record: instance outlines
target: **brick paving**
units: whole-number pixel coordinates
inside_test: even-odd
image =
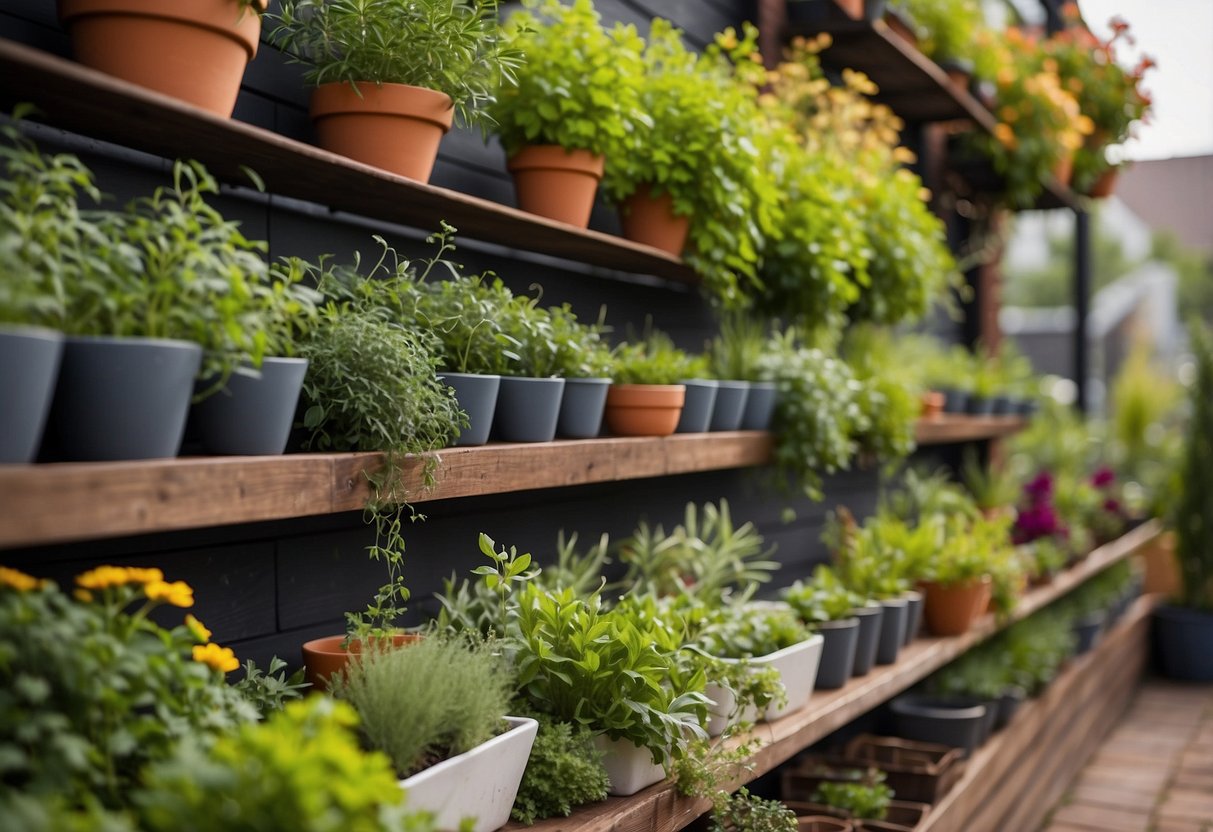
[[[1127,713],[1081,772],[1040,832],[1213,832],[1213,685],[1188,685],[1150,679],[1143,686]]]

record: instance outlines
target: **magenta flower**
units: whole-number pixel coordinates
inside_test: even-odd
[[[1042,471],[1034,479],[1024,486],[1024,491],[1033,505],[1050,502],[1053,492],[1054,482],[1052,475],[1046,471]]]
[[[1097,488],[1103,489],[1109,487],[1115,482],[1116,476],[1114,472],[1110,467],[1104,466],[1095,471],[1091,479],[1091,484]]]

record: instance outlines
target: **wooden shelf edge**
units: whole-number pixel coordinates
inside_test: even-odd
[[[651,275],[685,283],[698,283],[698,275],[680,259],[659,250],[612,235],[543,218],[509,206],[398,176],[253,125],[217,116],[173,98],[130,83],[38,49],[0,37],[0,99],[5,107],[28,100],[39,108],[37,119],[89,137],[100,138],[167,158],[195,158],[207,165],[217,177],[239,184],[248,184],[245,166],[259,173],[270,193],[304,200],[360,215],[431,231],[442,218],[458,228],[461,236],[625,272]]]
[[[776,722],[757,726],[753,735],[764,744],[747,762],[745,774],[728,785],[732,790],[766,773],[814,743],[895,696],[1001,630],[1044,607],[1117,562],[1128,557],[1161,533],[1161,524],[1153,520],[1098,548],[1049,584],[1028,592],[1008,619],[1000,623],[989,614],[965,635],[948,638],[919,638],[904,650],[896,664],[876,668],[866,676],[853,679],[841,690],[814,692],[807,707]],[[578,808],[571,817],[546,820],[529,827],[513,825],[506,828],[513,831],[529,828],[540,832],[613,832],[637,830],[656,832],[678,832],[710,808],[708,801],[679,796],[673,782],[666,780],[630,797],[616,798]]]

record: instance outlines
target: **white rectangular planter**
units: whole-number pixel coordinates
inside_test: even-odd
[[[601,734],[594,738],[594,744],[603,754],[603,765],[607,772],[609,781],[609,794],[615,796],[629,796],[648,786],[665,779],[666,775],[664,767],[653,762],[652,753],[646,748],[638,746],[627,740],[612,740]]]
[[[439,830],[458,830],[464,818],[475,817],[474,832],[492,832],[507,823],[538,729],[535,719],[506,716],[509,730],[472,749],[443,761],[400,781],[401,787],[406,790],[406,805],[409,809],[424,810],[434,813]]]
[[[769,706],[760,717],[753,705],[735,719],[743,722],[772,721],[806,706],[814,688],[824,640],[820,634],[814,634],[810,638],[770,654],[747,660],[751,667],[773,667],[778,671],[786,692],[786,703],[781,707]],[[705,694],[715,703],[709,710],[709,722],[707,728],[709,735],[716,736],[723,732],[729,723],[729,716],[736,709],[736,701],[731,691],[722,686],[708,683]],[[728,662],[739,663],[743,660],[723,659]]]

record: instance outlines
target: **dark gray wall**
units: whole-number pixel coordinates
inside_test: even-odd
[[[345,610],[360,609],[383,581],[383,569],[363,554],[370,535],[359,513],[211,529],[0,553],[0,561],[63,581],[87,566],[102,562],[156,565],[197,588],[197,615],[240,655],[263,663],[274,653],[297,663],[299,643],[308,638],[340,631]],[[831,479],[823,505],[794,500],[798,519],[787,524],[780,518],[787,503],[754,471],[728,471],[424,504],[427,519],[408,529],[407,577],[414,594],[412,618],[434,608],[430,597],[444,577],[478,565],[477,531],[532,552],[542,562],[550,555],[560,528],[594,541],[603,530],[619,539],[642,517],[669,525],[680,520],[685,502],[730,499],[736,520],[754,520],[787,567],[780,583],[788,583],[826,556],[818,540],[826,509],[843,502],[861,516],[871,511],[876,499],[878,473],[867,469]],[[643,325],[646,314],[685,346],[698,349],[714,327],[708,309],[695,290],[633,276],[588,274],[590,268],[464,241],[459,258],[473,268],[493,268],[517,289],[541,283],[546,301],[571,303],[580,314],[594,318],[603,304],[616,331]],[[225,193],[222,209],[243,221],[247,234],[269,240],[271,257],[371,249],[370,234],[379,232],[404,251],[419,251],[419,241],[429,229],[406,229],[327,211],[325,207],[237,190]],[[265,46],[247,74],[235,117],[307,141],[311,136],[299,70]],[[168,162],[85,138],[38,128],[40,141],[81,153],[97,171],[102,187],[122,201],[164,182]],[[689,43],[703,46],[717,30],[747,18],[750,4],[741,0],[597,0],[606,18],[643,24],[654,14],[667,15],[686,30]],[[444,141],[434,183],[509,203],[512,197],[499,147],[484,145],[478,134],[457,131]],[[54,0],[7,0],[0,14],[0,35],[67,55],[68,44],[56,21]],[[604,207],[595,212],[594,226],[610,231],[615,220]]]

